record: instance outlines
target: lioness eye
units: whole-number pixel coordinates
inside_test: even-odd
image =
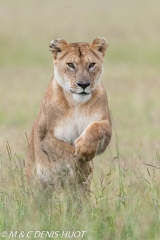
[[[67,63],[67,64],[70,68],[75,69],[75,67],[73,63]]]
[[[94,67],[96,63],[90,63],[89,66],[89,68],[93,68]]]

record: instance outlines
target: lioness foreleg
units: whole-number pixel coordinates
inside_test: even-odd
[[[95,157],[96,155],[101,153],[105,150],[109,143],[111,138],[111,129],[110,124],[107,120],[103,120],[101,121],[97,121],[90,123],[84,131],[75,141],[75,149],[76,147],[75,155],[79,160],[88,161],[89,161]]]

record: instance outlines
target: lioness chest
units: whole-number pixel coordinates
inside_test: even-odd
[[[63,116],[60,121],[57,122],[55,126],[54,133],[54,134],[56,138],[65,142],[71,145],[73,145],[75,140],[79,137],[88,125],[92,122],[100,120],[100,114],[95,113],[88,115],[86,114],[88,113],[80,112],[77,110],[73,111],[75,112],[70,113],[66,116]]]

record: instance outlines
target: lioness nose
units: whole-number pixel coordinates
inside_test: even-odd
[[[77,85],[84,89],[88,87],[89,85],[90,87],[90,83],[84,83],[78,82]]]

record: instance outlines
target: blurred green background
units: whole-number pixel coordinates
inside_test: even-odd
[[[112,114],[113,124],[113,136],[109,151],[101,156],[102,161],[96,163],[101,169],[104,164],[108,155],[114,155],[116,146],[116,134],[118,138],[119,151],[125,158],[139,161],[139,158],[146,162],[152,161],[157,152],[160,152],[160,70],[160,16],[159,12],[160,8],[160,0],[151,1],[147,0],[138,1],[124,0],[117,1],[113,0],[106,1],[102,0],[97,1],[53,0],[44,1],[40,0],[17,1],[1,0],[0,5],[0,122],[0,150],[1,154],[5,152],[6,141],[8,141],[13,152],[23,156],[25,155],[23,150],[25,143],[25,132],[29,135],[32,125],[37,114],[47,86],[53,74],[53,70],[52,57],[48,47],[51,40],[57,38],[63,38],[69,42],[91,42],[98,36],[105,37],[109,43],[109,47],[105,58],[103,82],[108,94],[109,104]]]

